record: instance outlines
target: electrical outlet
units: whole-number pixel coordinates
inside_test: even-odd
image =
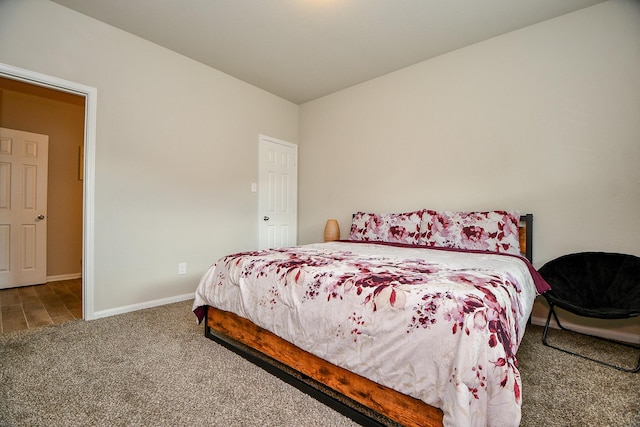
[[[180,275],[182,275],[186,274],[186,263],[184,262],[182,262],[178,264],[178,274]]]

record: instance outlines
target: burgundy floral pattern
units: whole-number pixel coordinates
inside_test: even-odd
[[[536,293],[534,281],[525,258],[498,254],[492,255],[406,246],[357,242],[333,242],[296,247],[230,255],[219,260],[203,277],[196,292],[194,308],[209,305],[238,314],[267,329],[301,348],[344,368],[443,409],[445,425],[518,425],[520,418],[521,384],[516,355]]]
[[[518,227],[520,216],[518,212],[499,211],[477,212],[462,212],[444,211],[440,212],[427,210],[423,214],[419,243],[431,246],[490,251],[517,255],[520,254]]]
[[[397,214],[392,213],[378,214],[358,212],[353,218],[350,233],[350,239],[358,241],[378,241],[409,244],[418,244],[420,239],[420,230],[423,210]]]
[[[512,211],[463,212],[447,211],[438,211],[426,209],[412,212],[396,214],[380,214],[359,212],[353,216],[350,232],[350,240],[359,241],[376,241],[461,249],[488,251],[518,255],[521,253],[518,232],[520,216],[518,212]]]

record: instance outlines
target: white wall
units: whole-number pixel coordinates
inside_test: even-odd
[[[202,273],[216,258],[232,251],[257,248],[257,199],[249,184],[258,180],[258,134],[264,134],[295,143],[298,136],[298,106],[194,61],[46,0],[5,0],[0,3],[0,62],[97,88],[97,112],[95,214],[95,311],[104,311],[193,292]],[[177,276],[178,262],[187,262],[187,276]]]
[[[535,214],[534,259],[538,265],[561,254],[581,250],[609,250],[640,254],[640,68],[640,2],[610,1],[459,50],[302,105],[300,112],[300,239],[303,243],[321,240],[325,219],[338,216],[344,237],[348,231],[350,215],[358,210],[379,211],[405,211],[423,207],[438,209],[514,209]]]
[[[562,254],[588,250],[621,252],[640,255],[640,1],[612,0],[435,58],[302,105],[300,111],[299,243],[321,241],[325,219],[338,218],[344,239],[348,236],[351,214],[358,211],[399,212],[423,208],[460,210],[513,209],[534,214],[534,263],[537,267]],[[617,325],[638,336],[638,322]],[[535,313],[543,316],[547,313],[538,306]]]

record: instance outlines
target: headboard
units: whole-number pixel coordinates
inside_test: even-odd
[[[533,214],[520,215],[519,234],[520,249],[522,254],[531,262],[532,262],[533,224]]]

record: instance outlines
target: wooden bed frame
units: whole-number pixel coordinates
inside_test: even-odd
[[[403,394],[332,364],[303,350],[245,319],[232,313],[207,306],[205,325],[205,336],[223,345],[285,381],[362,425],[369,426],[387,426],[392,425],[434,427],[443,425],[443,414],[441,410],[412,397]],[[520,237],[520,245],[523,253],[531,262],[532,256],[532,232],[533,214],[521,216]]]

